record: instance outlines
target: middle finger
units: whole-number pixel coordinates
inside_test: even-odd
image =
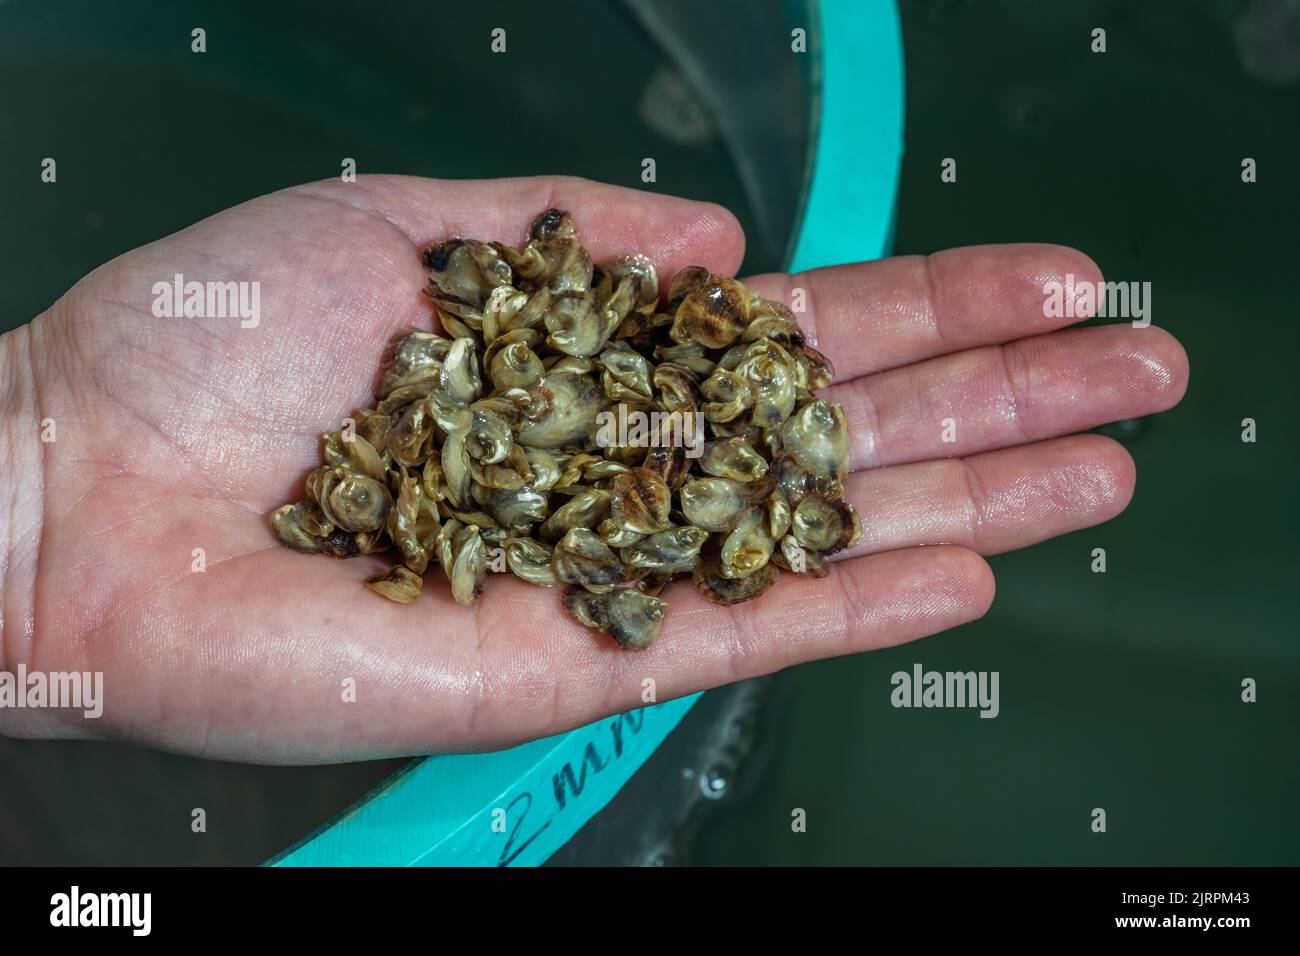
[[[1166,410],[1179,401],[1187,385],[1187,357],[1177,340],[1158,327],[1135,328],[1128,324],[1067,330],[953,354],[829,387],[822,396],[842,405],[850,429],[852,469],[966,455],[1086,430],[1105,423]]]

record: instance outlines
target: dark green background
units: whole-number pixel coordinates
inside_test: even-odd
[[[896,251],[918,253],[966,243],[1035,240],[1072,244],[1092,254],[1110,279],[1152,282],[1153,321],[1180,336],[1191,358],[1192,388],[1177,411],[1114,429],[1138,461],[1138,493],[1119,520],[993,561],[1000,591],[982,621],[908,647],[799,667],[782,678],[784,704],[766,713],[762,730],[776,758],[738,770],[751,776],[697,828],[688,858],[703,863],[1294,863],[1300,860],[1298,722],[1296,437],[1297,214],[1300,210],[1300,84],[1252,70],[1235,36],[1255,4],[1228,2],[1067,3],[920,1],[903,4],[907,89],[907,146],[899,200]],[[563,25],[538,19],[538,6],[393,4],[322,12],[319,5],[11,3],[0,6],[0,260],[6,264],[0,299],[6,326],[27,320],[98,262],[249,197],[299,181],[337,175],[340,156],[358,156],[360,169],[457,176],[567,172],[635,185],[641,155],[659,159],[659,190],[725,202],[749,225],[755,216],[721,139],[687,147],[657,140],[636,119],[637,94],[662,60],[618,4],[587,4]],[[0,741],[0,862],[253,862],[290,843],[387,773],[394,762],[339,768],[244,768],[100,745]],[[892,709],[889,676],[918,662],[933,670],[999,670],[1002,715],[981,721],[973,711]],[[518,62],[540,65],[521,78],[457,42],[458,30],[477,36],[508,14]],[[773,109],[769,141],[801,145],[806,117]],[[194,838],[176,805],[208,807],[210,834]],[[209,51],[200,69],[187,47],[190,26],[209,28]],[[57,189],[36,181],[41,156],[59,158]],[[783,250],[759,243],[746,266],[771,267]],[[485,136],[494,109],[509,117],[507,142]],[[958,159],[959,183],[940,183],[941,158]],[[1242,677],[1259,681],[1259,703],[1240,702]],[[1089,53],[1089,32],[1107,29],[1108,53]],[[1259,183],[1240,182],[1244,156],[1258,160]],[[1107,809],[1108,833],[1090,832],[1091,808]],[[1259,421],[1258,443],[1240,442],[1242,418]],[[1108,573],[1090,573],[1092,548],[1107,549]],[[790,833],[793,807],[808,811],[808,833]],[[555,117],[582,119],[554,136]]]

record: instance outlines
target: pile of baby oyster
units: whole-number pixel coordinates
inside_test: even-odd
[[[270,523],[282,543],[296,550],[342,557],[395,549],[402,563],[364,583],[382,596],[406,604],[418,598],[429,563],[440,565],[457,602],[472,603],[492,567],[545,587],[567,586],[562,603],[575,619],[612,636],[624,648],[645,649],[657,636],[667,605],[658,595],[670,580],[689,574],[707,598],[724,606],[755,598],[774,584],[779,568],[824,576],[827,556],[852,545],[862,533],[859,517],[842,497],[850,445],[841,408],[811,394],[833,378],[829,360],[807,345],[790,309],[748,291],[739,281],[692,266],[675,275],[663,300],[654,265],[638,254],[594,266],[567,213],[551,208],[535,218],[522,248],[461,238],[440,242],[422,254],[444,335],[414,330],[392,343],[383,359],[374,408],[356,411],[342,429],[323,435],[323,463],[306,478],[304,499],[275,510]]]

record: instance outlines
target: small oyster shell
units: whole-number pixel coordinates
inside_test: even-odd
[[[387,514],[386,529],[389,537],[402,556],[404,565],[417,575],[424,574],[432,554],[434,541],[441,525],[434,503],[423,495],[420,483],[414,475],[403,475],[396,502]]]
[[[516,330],[498,338],[498,342],[510,336],[519,336],[516,340],[507,343],[492,356],[489,377],[496,388],[529,388],[540,382],[544,372],[544,367],[527,339],[536,335],[529,330]]]
[[[450,582],[453,598],[463,605],[470,605],[480,593],[487,570],[487,550],[479,528],[471,524],[456,530],[447,547],[450,562],[443,562],[443,568]]]
[[[612,548],[625,548],[637,543],[647,537],[644,533],[629,530],[624,528],[612,519],[606,518],[597,527],[597,534],[604,543]]]
[[[642,467],[631,470],[614,478],[610,490],[610,517],[618,525],[628,530],[648,534],[667,529],[671,504],[671,493],[664,479],[653,471]]]
[[[675,313],[685,297],[710,278],[708,270],[700,266],[689,266],[678,272],[671,280],[667,299],[665,305],[667,309]]]
[[[700,550],[709,534],[702,529],[691,526],[681,526],[652,534],[633,544],[621,549],[620,556],[625,565],[667,574],[672,574],[692,571],[699,562]]]
[[[766,566],[771,557],[775,542],[769,533],[767,512],[763,508],[753,507],[746,512],[724,539],[719,557],[718,571],[724,577],[730,579],[747,577]]]
[[[588,357],[598,353],[612,334],[617,323],[611,322],[606,313],[598,308],[588,292],[566,292],[556,297],[544,320],[548,333],[546,344],[552,348],[574,357]]]
[[[558,586],[562,583],[556,575],[552,563],[552,548],[532,538],[511,537],[503,543],[506,562],[510,571],[523,580],[536,585],[547,587]]]
[[[738,281],[726,277],[711,275],[691,289],[678,306],[670,333],[672,339],[679,343],[695,341],[709,348],[726,348],[739,338],[748,322],[747,307],[747,292]]]
[[[847,425],[842,409],[836,404],[819,399],[809,403],[799,410],[782,426],[781,439],[784,451],[790,455],[796,463],[814,475],[842,479],[849,472],[849,442]]]
[[[726,478],[741,482],[751,482],[767,474],[768,462],[741,437],[733,437],[707,443],[700,460],[701,468],[710,475]]]
[[[662,363],[669,363],[686,368],[701,380],[711,375],[716,365],[714,361],[706,356],[704,346],[696,341],[670,346],[661,344],[655,348],[655,358]]]
[[[387,439],[388,448],[397,462],[408,467],[419,466],[429,457],[436,423],[430,414],[428,401],[422,400],[408,405],[388,432]]]
[[[580,623],[608,634],[624,649],[643,650],[651,646],[659,632],[667,606],[665,602],[654,596],[629,588],[620,589],[601,594],[592,594],[578,588],[568,588],[564,594],[565,609]]]
[[[657,272],[653,263],[643,255],[636,254],[617,257],[601,266],[601,272],[616,287],[627,277],[634,277],[636,281],[636,292],[635,305],[641,307],[649,306],[656,302],[658,297],[658,283]]]
[[[528,485],[514,489],[495,489],[490,491],[485,504],[492,517],[503,527],[525,530],[530,528],[533,523],[543,521],[548,517],[549,507],[547,496]]]
[[[381,399],[386,398],[400,387],[437,383],[443,361],[451,345],[449,340],[434,333],[419,331],[412,331],[395,340],[382,358],[382,369],[376,390],[376,398]]]
[[[852,546],[860,539],[862,531],[860,517],[845,501],[817,494],[811,494],[804,497],[794,511],[791,523],[791,531],[798,544],[808,550],[825,555],[833,554]]]
[[[651,379],[651,367],[645,358],[624,342],[616,342],[599,354],[599,361],[604,367],[603,385],[606,396],[613,401],[629,400],[649,403],[653,398]]]
[[[737,373],[718,366],[700,386],[701,395],[705,399],[700,408],[708,422],[718,424],[732,422],[753,406],[753,395],[745,379]]]
[[[516,436],[516,440],[522,445],[548,449],[557,449],[582,443],[594,428],[597,415],[605,408],[605,400],[598,384],[588,375],[552,370],[529,392],[538,398],[538,412],[527,420]]]
[[[772,562],[783,569],[797,573],[804,573],[816,578],[825,578],[829,573],[828,563],[820,554],[806,550],[800,545],[792,534],[788,534],[780,539],[779,548],[773,553]]]
[[[373,532],[383,527],[392,499],[387,487],[380,482],[366,476],[349,473],[340,469],[334,469],[334,473],[326,477],[321,486],[319,504],[327,519],[342,530],[353,532]]]
[[[401,565],[397,565],[388,572],[368,576],[364,582],[365,586],[396,603],[409,604],[417,600],[422,591],[423,579],[416,573]]]
[[[583,528],[573,528],[555,546],[552,552],[552,567],[558,579],[566,583],[579,585],[594,593],[606,591],[624,580],[624,572],[618,557],[590,530]]]
[[[319,514],[319,509],[315,502],[301,501],[294,504],[287,504],[279,508],[271,515],[270,522],[273,530],[281,543],[295,550],[307,553],[317,553],[324,549],[326,536],[333,530],[333,526],[326,521],[320,526],[330,529],[318,534],[305,515],[306,509],[315,509]]]
[[[776,342],[765,339],[750,344],[734,371],[748,385],[752,400],[751,424],[760,428],[769,428],[782,425],[793,411],[797,396],[797,366],[795,360]]]
[[[750,498],[742,484],[727,478],[697,478],[686,481],[679,490],[682,513],[690,524],[711,532],[725,532],[731,529],[750,505]]]
[[[776,582],[779,572],[770,562],[754,573],[741,578],[726,578],[721,573],[717,557],[703,560],[692,576],[700,592],[713,603],[730,606],[758,597]]]
[[[609,492],[599,489],[582,489],[563,505],[556,509],[542,525],[539,531],[542,540],[555,541],[563,537],[570,531],[578,528],[589,529],[595,527],[602,517],[609,509],[611,497]]]
[[[473,338],[457,338],[451,345],[441,367],[438,384],[453,398],[464,403],[470,403],[477,399],[482,389],[482,383],[475,351],[475,342]]]

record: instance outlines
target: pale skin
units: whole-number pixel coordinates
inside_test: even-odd
[[[845,494],[863,516],[864,540],[822,579],[788,573],[759,600],[727,609],[706,603],[686,580],[668,588],[669,613],[653,648],[629,653],[566,617],[557,592],[493,573],[473,607],[455,604],[439,568],[430,568],[420,601],[400,607],[364,589],[361,579],[394,563],[381,555],[341,561],[285,550],[265,520],[275,506],[301,497],[303,476],[320,461],[319,435],[371,404],[379,353],[396,332],[434,326],[419,249],[453,233],[519,243],[532,216],[551,205],[569,210],[595,260],[637,250],[654,259],[664,280],[691,263],[732,275],[742,260],[744,238],[733,216],[716,206],[566,178],[455,182],[379,176],[301,186],[240,205],[98,268],[31,323],[0,338],[0,670],[103,672],[104,716],[88,721],[79,712],[0,709],[0,731],[11,736],[112,738],[212,758],[268,763],[324,763],[385,756],[501,748],[641,705],[647,677],[661,701],[800,663],[912,641],[982,617],[995,599],[988,557],[1114,518],[1134,495],[1135,465],[1121,445],[1083,429],[1168,409],[1183,397],[1189,372],[1184,350],[1166,330],[1121,324],[1068,330],[1078,319],[1045,317],[1043,285],[1073,272],[1077,283],[1101,276],[1084,254],[1052,245],[985,246],[745,280],[763,294],[790,303],[793,288],[806,290],[801,323],[838,372],[825,396],[843,404],[853,435],[853,469]],[[238,319],[154,318],[152,285],[177,273],[192,281],[260,281],[261,325],[242,329]],[[955,421],[955,442],[943,442],[945,418]],[[42,443],[42,423],[51,422],[56,440]],[[191,570],[201,547],[207,570]]]

